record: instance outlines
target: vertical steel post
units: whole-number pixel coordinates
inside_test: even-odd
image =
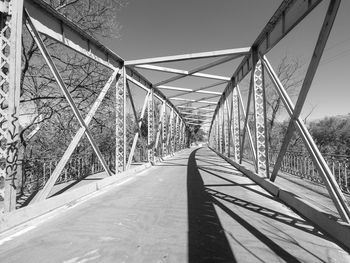
[[[261,60],[258,59],[258,55],[256,51],[253,51],[254,75],[254,81],[253,96],[254,100],[255,128],[255,147],[257,156],[256,161],[256,167],[257,173],[265,176],[269,177],[268,165],[267,146],[266,141],[267,136],[266,123],[266,104],[265,99],[264,80],[263,71],[262,67]]]
[[[120,173],[124,171],[126,166],[126,127],[125,123],[126,121],[125,117],[126,91],[126,71],[123,65],[120,78],[118,80],[116,87],[116,173]]]
[[[175,122],[175,134],[174,138],[175,152],[179,151],[178,150],[178,145],[179,129],[179,117],[177,113],[175,112],[176,117]]]
[[[4,200],[4,207],[0,207],[0,213],[7,212],[15,210],[16,202],[16,192],[19,176],[18,162],[19,124],[18,120],[19,112],[20,88],[21,65],[22,35],[23,5],[23,0],[10,0],[8,12],[0,13],[1,40],[0,47],[0,100],[1,104],[0,115],[0,137],[3,147],[0,148],[0,159],[5,165],[0,167],[0,199]]]
[[[235,88],[232,93],[232,104],[233,112],[232,110],[233,128],[233,139],[234,155],[235,161],[238,162],[240,157],[240,148],[241,150],[240,142],[240,123],[239,104],[237,90],[237,88]]]
[[[220,137],[219,122],[219,111],[220,113],[219,108],[216,114],[216,123],[217,143],[216,142],[217,146],[217,151],[221,152],[220,151]]]
[[[173,154],[174,152],[174,137],[173,139],[174,135],[174,110],[172,107],[170,117],[170,153]]]
[[[231,155],[231,149],[233,142],[234,136],[234,132],[232,124],[233,110],[233,102],[231,92],[228,96],[228,103],[226,104],[227,108],[228,116],[228,151],[227,155],[230,159]],[[231,88],[232,87],[232,83],[230,83]]]
[[[166,117],[167,119],[166,112],[166,103],[164,100],[163,105],[163,112],[162,125],[161,123],[162,127],[162,156],[163,158],[166,154],[166,140],[167,136],[165,135],[167,135],[166,124]]]
[[[225,146],[224,144],[225,152],[226,156],[229,156],[229,148],[230,144],[229,139],[229,131],[230,127],[229,122],[229,113],[227,103],[227,96],[223,104],[224,126],[224,138]]]
[[[217,111],[215,119],[215,135],[216,139],[215,144],[215,148],[218,152],[219,150],[219,132],[218,119],[219,111]]]
[[[180,121],[179,134],[179,150],[182,150],[182,139],[183,135],[182,131],[183,125],[182,119],[180,117]]]
[[[154,151],[155,153],[154,144],[154,99],[154,92],[153,87],[150,92],[150,95],[148,99],[148,109],[147,107],[148,113],[148,158],[148,162],[154,163]]]
[[[224,120],[225,122],[224,113],[224,104],[221,104],[221,153],[224,154],[225,150],[225,142],[226,144],[225,139],[226,139],[225,136],[225,125]]]
[[[184,121],[183,123],[183,131],[182,129],[183,134],[182,145],[182,149],[185,149],[186,145],[186,125]]]

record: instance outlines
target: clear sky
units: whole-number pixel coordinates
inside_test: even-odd
[[[119,39],[107,39],[103,41],[126,60],[187,53],[244,47],[251,45],[281,2],[277,0],[216,0],[129,0],[127,7],[123,8],[118,15],[122,28]],[[350,113],[349,103],[350,91],[348,77],[350,73],[350,68],[347,63],[350,58],[350,0],[343,0],[321,63],[306,102],[303,114],[307,114],[314,108],[309,119],[315,119],[327,116]],[[329,0],[324,0],[304,21],[272,50],[267,56],[276,68],[281,57],[287,54],[291,59],[298,58],[307,66],[329,2]],[[210,69],[206,72],[230,76],[234,73],[236,61],[224,68]],[[143,74],[153,80],[156,76],[142,71]],[[190,85],[178,81],[178,85]]]

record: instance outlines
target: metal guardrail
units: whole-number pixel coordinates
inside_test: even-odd
[[[18,166],[22,168],[22,174],[21,178],[18,178],[18,189],[17,194],[18,196],[25,195],[29,195],[43,188],[45,184],[54,170],[58,163],[60,158],[43,158],[37,159],[29,158],[29,159],[17,161]],[[105,171],[104,170],[96,155],[92,154],[82,154],[78,155],[72,156],[57,180],[55,184],[56,185],[73,181],[78,181],[90,175]],[[141,148],[136,151],[134,158],[134,161],[139,162],[147,162],[147,149]],[[111,154],[103,154],[109,167],[113,172],[115,169],[115,156],[112,152]]]
[[[293,175],[298,176],[299,178],[308,180],[323,185],[324,183],[308,153],[292,152],[287,152],[283,159],[281,167],[281,171]],[[350,193],[350,156],[343,155],[323,154],[324,158],[332,172],[341,190],[346,193]],[[269,152],[269,161],[271,166],[274,166],[278,153],[279,152]]]
[[[42,158],[40,159],[28,159],[19,161],[19,164],[22,168],[22,178],[19,178],[19,186],[17,194],[20,195],[26,195],[31,194],[43,188],[59,161],[59,158]],[[79,155],[73,156],[69,161],[57,180],[55,185],[83,179],[89,175],[105,171],[96,156],[92,154],[84,155]],[[106,161],[109,167],[113,169],[114,159],[107,155]]]

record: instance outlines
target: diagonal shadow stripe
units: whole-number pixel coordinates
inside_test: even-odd
[[[213,197],[211,199],[213,203],[221,209],[232,218],[241,225],[258,239],[271,249],[271,250],[284,260],[284,261],[289,262],[302,263],[298,259],[287,251],[282,247],[275,242],[247,221],[231,210],[223,204]]]
[[[316,228],[305,221],[276,211],[242,199],[208,188],[206,188],[205,191],[212,196],[225,201],[244,208],[248,210],[253,212],[258,213],[264,216],[301,230],[306,232],[328,240],[329,239],[320,232]]]
[[[217,177],[221,179],[236,185],[239,186],[240,186],[248,190],[263,196],[270,199],[275,200],[275,198],[269,195],[264,193],[251,188],[246,186],[245,184],[240,184],[228,179],[217,174],[211,172],[206,169],[207,168],[198,167],[198,169],[208,173]]]

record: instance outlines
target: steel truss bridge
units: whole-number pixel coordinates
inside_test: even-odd
[[[132,165],[143,122],[147,119],[147,163],[156,165],[177,156],[185,156],[189,145],[189,128],[200,126],[208,131],[208,149],[199,156],[209,155],[217,161],[218,156],[230,163],[235,171],[242,172],[271,195],[280,199],[335,240],[346,249],[350,249],[350,210],[344,194],[349,188],[347,173],[338,180],[317,147],[300,115],[319,64],[341,1],[331,0],[309,64],[296,103],[292,101],[267,57],[267,53],[320,4],[322,0],[284,0],[251,46],[224,50],[133,60],[125,60],[41,0],[6,0],[0,2],[1,22],[0,82],[1,114],[0,134],[2,145],[0,149],[1,162],[0,173],[0,199],[3,204],[0,219],[0,231],[7,231],[78,198],[73,195],[47,199],[84,135],[88,139],[101,168],[109,177],[103,180],[114,180],[137,171]],[[20,171],[19,164],[19,121],[23,24],[27,28],[80,126],[62,157],[53,167],[31,205],[16,210],[16,198]],[[48,38],[67,47],[71,50],[98,63],[112,72],[85,118],[79,110],[43,39]],[[288,146],[295,131],[302,138],[313,166],[312,170],[320,178],[336,209],[332,218],[301,198],[285,191],[274,183],[279,177],[286,160]],[[115,87],[115,133],[114,172],[107,162],[89,128],[91,122],[108,91]],[[266,109],[265,76],[270,78],[290,118],[289,125],[280,150],[272,160],[268,150]],[[137,127],[130,149],[126,142],[126,104],[129,99]],[[233,60],[241,61],[231,77],[205,73],[209,69]],[[168,85],[170,83],[188,77],[217,81],[196,89]],[[211,58],[212,62],[187,70],[162,65],[173,63]],[[137,70],[174,74],[170,78],[151,82]],[[240,89],[240,83],[247,75],[250,80],[248,98],[245,106]],[[144,90],[146,95],[142,105],[136,105],[131,85]],[[227,198],[212,190],[206,190],[207,194],[223,199]],[[243,166],[246,157],[249,150],[251,162],[249,166]],[[218,85],[225,85],[223,92],[215,91]],[[137,106],[142,106],[140,116],[137,112]],[[214,158],[209,152],[217,154]]]

